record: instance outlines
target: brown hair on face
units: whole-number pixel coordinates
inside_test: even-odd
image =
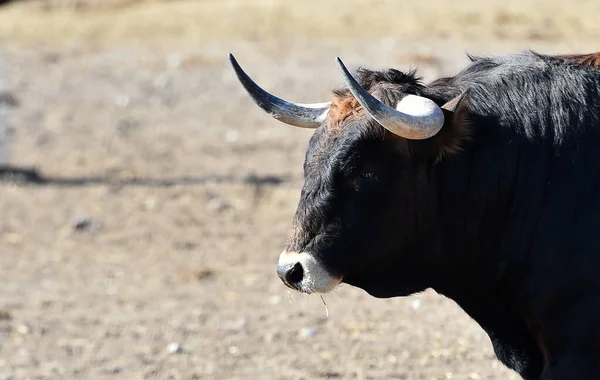
[[[339,91],[334,91],[333,97],[329,111],[329,119],[328,130],[335,131],[339,131],[342,123],[350,116],[360,116],[364,114],[364,110],[357,100],[352,95],[349,90],[343,90]]]
[[[565,60],[575,62],[580,64],[589,66],[595,68],[600,68],[600,52],[595,52],[597,53],[583,54],[559,55],[555,57]]]

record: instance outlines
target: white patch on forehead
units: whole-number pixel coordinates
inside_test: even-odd
[[[283,251],[280,255],[278,265],[282,266],[299,263],[303,269],[303,276],[302,281],[298,284],[302,291],[308,293],[327,293],[334,289],[341,281],[342,279],[331,275],[313,256],[306,252],[299,253]]]

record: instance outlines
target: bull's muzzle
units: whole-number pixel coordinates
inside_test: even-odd
[[[330,274],[319,261],[318,261],[310,254],[306,252],[299,253],[285,251],[280,254],[277,270],[277,274],[286,286],[303,293],[326,293],[330,291],[341,282],[341,277],[337,277]]]

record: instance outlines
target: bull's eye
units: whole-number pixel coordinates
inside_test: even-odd
[[[373,171],[366,171],[361,173],[361,177],[365,179],[374,179],[377,177],[377,173]]]

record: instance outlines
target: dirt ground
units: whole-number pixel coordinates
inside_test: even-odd
[[[310,132],[283,125],[263,114],[245,95],[227,62],[227,52],[234,53],[244,68],[266,89],[291,100],[313,102],[326,100],[330,89],[342,83],[333,59],[338,55],[350,66],[418,68],[426,80],[454,72],[467,63],[465,53],[490,54],[534,49],[548,53],[597,51],[600,25],[596,22],[600,6],[590,1],[457,1],[431,0],[426,2],[335,0],[322,1],[230,0],[210,1],[48,0],[24,1],[0,8],[0,56],[8,88],[20,103],[10,114],[15,133],[11,163],[24,167],[35,166],[48,181],[43,184],[4,181],[0,186],[0,379],[473,379],[509,379],[518,377],[495,360],[487,335],[452,302],[430,291],[407,298],[379,300],[346,285],[326,296],[329,318],[318,296],[289,295],[274,271],[302,186],[302,162]]]

